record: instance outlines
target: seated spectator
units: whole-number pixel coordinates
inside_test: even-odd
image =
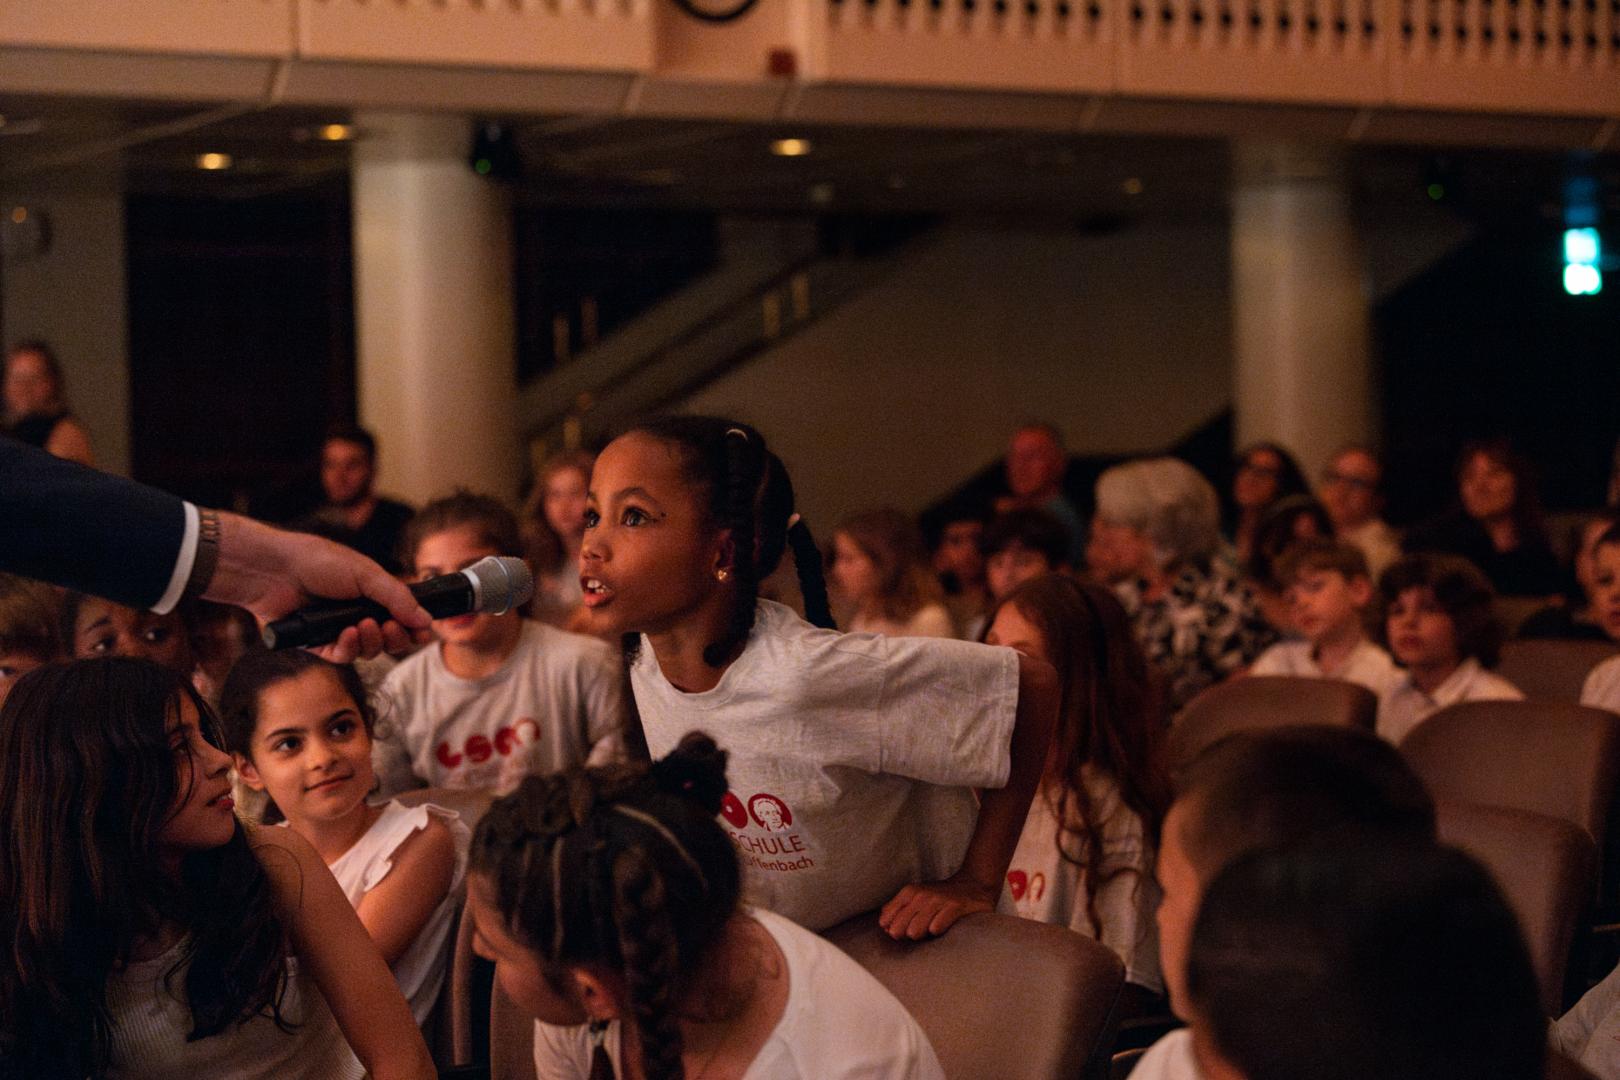
[[[65,459],[93,466],[93,453],[87,432],[71,413],[65,401],[61,368],[51,348],[42,341],[25,341],[13,346],[6,356],[3,381],[3,415],[0,419],[0,432]]]
[[[985,522],[977,517],[965,516],[948,519],[941,530],[933,555],[933,567],[946,596],[946,605],[952,616],[959,637],[968,638],[970,627],[982,626],[991,599],[987,582],[985,560],[980,548]]]
[[[56,598],[48,586],[8,574],[0,574],[0,704],[4,701],[12,685],[24,674],[61,658],[62,654],[57,626]]]
[[[987,584],[992,601],[998,603],[1019,585],[1040,576],[1069,569],[1070,536],[1060,520],[1042,510],[1015,510],[996,516],[984,529],[980,542],[980,553],[984,559]]]
[[[1592,563],[1593,610],[1597,623],[1610,638],[1620,643],[1620,524],[1616,524],[1601,534],[1594,548]],[[1580,703],[1620,712],[1620,656],[1599,663],[1588,675],[1583,686]]]
[[[896,509],[882,508],[853,516],[842,522],[833,534],[833,558],[829,576],[833,595],[848,613],[840,622],[847,630],[910,637],[953,637],[955,627],[943,602],[942,589],[929,566],[920,533],[910,519]]]
[[[1290,453],[1275,442],[1259,442],[1238,454],[1228,514],[1228,529],[1240,562],[1246,562],[1252,553],[1257,532],[1268,510],[1280,499],[1309,492],[1303,473]]]
[[[1200,691],[1248,666],[1278,636],[1260,616],[1251,592],[1239,579],[1222,550],[1217,496],[1207,481],[1187,464],[1172,458],[1142,459],[1105,470],[1096,485],[1097,506],[1086,559],[1097,580],[1113,585],[1129,615],[1148,658],[1168,680],[1170,709],[1178,710]]]
[[[123,656],[149,660],[192,680],[197,667],[188,624],[189,605],[181,605],[163,615],[122,605],[96,596],[70,592],[64,595],[60,609],[61,636],[71,657]]]
[[[1492,610],[1494,597],[1489,583],[1475,566],[1456,556],[1431,554],[1404,556],[1380,579],[1384,640],[1395,662],[1404,670],[1380,700],[1376,729],[1381,736],[1398,745],[1420,722],[1441,708],[1470,700],[1522,700],[1522,692],[1489,669],[1496,665],[1502,633]]]
[[[1347,543],[1314,539],[1300,544],[1284,555],[1278,577],[1286,586],[1292,609],[1291,621],[1304,640],[1279,642],[1262,653],[1250,670],[1251,674],[1341,679],[1361,685],[1382,696],[1400,676],[1387,652],[1366,638],[1367,613],[1375,594],[1361,550]]]
[[[618,651],[605,642],[525,619],[515,611],[499,615],[477,612],[433,621],[436,641],[397,665],[384,679],[379,695],[386,729],[376,741],[375,766],[383,796],[417,786],[511,790],[527,775],[551,772],[586,761],[608,762],[622,755],[622,730],[625,716],[622,663]],[[522,543],[515,517],[493,497],[460,492],[425,506],[407,528],[404,552],[416,581],[456,572],[489,555],[519,556]]]
[[[1504,440],[1492,440],[1467,443],[1459,456],[1456,473],[1459,499],[1456,507],[1410,532],[1404,545],[1407,552],[1441,552],[1465,557],[1482,571],[1500,596],[1559,596],[1565,591],[1566,578],[1548,544],[1539,501],[1529,466]]]
[[[1163,894],[1157,917],[1163,973],[1175,1014],[1196,1024],[1197,1014],[1187,993],[1186,964],[1194,925],[1205,889],[1226,865],[1244,853],[1283,844],[1309,843],[1325,849],[1373,844],[1433,844],[1435,833],[1435,808],[1423,784],[1394,749],[1366,732],[1325,726],[1288,728],[1227,736],[1199,756],[1178,779],[1175,798],[1163,824],[1156,876]],[[1189,1030],[1180,1030],[1161,1039],[1136,1066],[1132,1080],[1198,1080],[1205,1075],[1195,1062]]]
[[[1160,822],[1168,801],[1168,779],[1162,774],[1159,747],[1164,726],[1145,661],[1123,609],[1109,590],[1052,573],[1019,586],[996,608],[985,640],[1051,663],[1059,673],[1061,698],[1059,718],[1040,787],[1031,804],[998,907],[1003,912],[1064,926],[1109,945],[1122,959],[1136,1000],[1124,1004],[1129,1015],[1163,992],[1153,918],[1159,895],[1151,873]]]
[[[1252,852],[1222,869],[1205,891],[1191,940],[1186,983],[1193,1022],[1192,1046],[1202,1074],[1226,1080],[1462,1080],[1540,1080],[1546,1063],[1545,1022],[1539,1014],[1537,984],[1516,917],[1486,870],[1460,851],[1427,845],[1373,845],[1325,849],[1307,844]]]
[[[322,446],[320,476],[326,504],[295,524],[294,528],[324,536],[357,550],[394,574],[401,572],[400,544],[403,532],[413,513],[408,505],[376,495],[374,488],[377,472],[375,439],[369,432],[353,425],[332,428]]]
[[[537,578],[533,608],[534,618],[564,629],[576,629],[583,598],[580,582],[579,554],[584,532],[588,485],[594,456],[582,450],[555,455],[545,462],[525,503],[520,520],[526,551]]]
[[[1365,557],[1370,575],[1375,580],[1400,556],[1400,540],[1395,530],[1380,517],[1384,500],[1382,488],[1383,462],[1369,447],[1347,446],[1334,455],[1323,472],[1317,495],[1332,522],[1336,538],[1356,546]]]
[[[1297,636],[1299,632],[1292,620],[1292,605],[1286,582],[1279,573],[1280,564],[1286,553],[1301,541],[1326,540],[1334,534],[1323,507],[1308,495],[1292,495],[1276,501],[1266,511],[1254,538],[1249,557],[1243,566],[1244,574],[1262,616],[1272,628],[1285,637]]]
[[[1598,622],[1597,607],[1597,587],[1595,583],[1595,555],[1599,540],[1607,531],[1620,523],[1620,513],[1608,511],[1589,517],[1581,523],[1577,535],[1573,571],[1577,587],[1568,598],[1551,604],[1529,616],[1518,627],[1517,636],[1527,639],[1607,640],[1609,636]]]
[[[1064,493],[1062,486],[1069,462],[1061,433],[1054,424],[1034,423],[1019,428],[1012,436],[1005,461],[1006,478],[1010,494],[997,499],[993,509],[999,514],[1017,510],[1042,510],[1060,523],[1070,542],[1061,562],[1076,566],[1080,565],[1086,547],[1086,524],[1080,512]]]

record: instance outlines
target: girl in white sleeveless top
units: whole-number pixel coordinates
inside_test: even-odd
[[[38,669],[19,681],[0,712],[0,935],[14,950],[0,969],[0,1078],[82,1080],[86,1077],[276,1080],[424,1080],[435,1075],[425,1045],[386,967],[313,849],[286,830],[247,830],[234,818],[226,756],[211,711],[185,679],[142,659],[100,658]]]
[[[391,967],[419,1025],[427,1021],[444,985],[469,833],[454,812],[430,804],[410,808],[396,802],[370,806],[366,797],[377,787],[372,765],[372,735],[377,721],[359,676],[351,665],[337,665],[300,650],[248,654],[233,668],[221,692],[220,710],[227,741],[244,785],[267,794],[291,830],[309,842],[323,859]]]

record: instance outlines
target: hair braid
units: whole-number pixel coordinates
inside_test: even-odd
[[[631,1011],[638,1031],[645,1080],[684,1080],[683,1042],[675,1008],[674,989],[679,981],[680,961],[677,935],[670,921],[662,875],[640,849],[632,847],[619,852],[612,864],[612,908]]]
[[[807,620],[817,627],[836,629],[836,622],[832,614],[824,573],[821,553],[809,528],[801,519],[791,525],[787,532],[787,539],[792,551]]]

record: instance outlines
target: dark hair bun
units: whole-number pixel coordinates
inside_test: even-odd
[[[711,737],[701,732],[693,731],[684,736],[672,752],[651,766],[650,777],[661,790],[690,799],[710,814],[718,814],[727,789],[726,766],[728,755]]]

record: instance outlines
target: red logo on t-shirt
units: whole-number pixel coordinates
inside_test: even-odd
[[[492,740],[484,734],[474,734],[468,737],[459,751],[447,741],[437,745],[435,755],[439,763],[447,769],[456,769],[466,760],[476,764],[484,762],[497,755],[508,758],[520,747],[540,741],[540,727],[533,718],[523,717],[510,726],[499,727]]]
[[[1026,873],[1022,870],[1013,869],[1007,873],[1007,881],[1010,893],[1015,901],[1023,899],[1028,886],[1028,879]]]
[[[745,827],[748,822],[748,815],[741,801],[734,793],[727,791],[722,800],[720,810],[721,816],[734,827],[739,828]]]
[[[749,800],[748,808],[753,820],[768,831],[781,831],[792,825],[792,814],[786,803],[779,798],[768,793],[757,793]]]

